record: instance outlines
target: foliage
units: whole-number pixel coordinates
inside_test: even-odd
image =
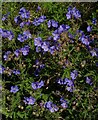
[[[2,119],[11,120],[9,119],[16,120],[18,119],[47,120],[96,120],[98,112],[98,74],[98,5],[95,3],[65,3],[57,2],[41,3],[43,2],[37,3],[38,2],[32,3],[28,2],[28,3],[23,2],[19,3],[11,2],[6,3],[2,2],[2,18],[5,20],[2,20],[2,25],[0,31],[0,36],[2,36],[2,66],[0,66],[0,72],[2,75]],[[21,22],[23,26],[21,28],[20,24]],[[16,18],[19,14],[20,18]],[[15,22],[15,18],[17,19]],[[89,12],[86,11],[89,10]]]

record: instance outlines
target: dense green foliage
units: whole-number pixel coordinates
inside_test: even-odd
[[[92,56],[86,45],[79,41],[80,34],[75,32],[78,30],[84,31],[84,34],[90,36],[90,40],[94,40],[94,42],[89,45],[91,49],[98,48],[98,7],[98,3],[62,3],[56,2],[42,3],[27,3],[23,2],[19,3],[12,2],[6,3],[2,2],[2,16],[8,12],[10,12],[7,19],[4,21],[2,21],[2,26],[0,26],[1,29],[12,31],[14,35],[14,39],[10,40],[6,38],[2,38],[2,64],[5,69],[2,75],[2,120],[33,120],[97,120],[98,110],[98,65],[96,65],[98,62],[98,49],[95,56]],[[48,28],[47,25],[48,20],[53,20],[57,21],[59,25],[65,24],[70,26],[71,28],[61,34],[58,42],[60,46],[52,55],[49,51],[44,53],[42,52],[36,52],[36,48],[34,44],[34,38],[41,37],[44,42],[50,35],[51,37],[53,32],[57,28]],[[46,20],[38,26],[34,26],[33,24],[20,28],[19,24],[16,24],[14,20],[15,17],[18,16],[20,8],[23,7],[30,12],[30,16],[29,20],[32,21],[37,18],[43,15],[46,16]],[[66,90],[66,86],[58,84],[57,81],[60,78],[64,79],[65,78],[71,79],[71,72],[74,70],[78,70],[78,77],[74,80],[75,90],[72,92]],[[71,18],[73,19],[67,19],[66,15],[68,11],[67,9],[70,5],[77,8],[81,14],[81,18],[77,19]],[[15,56],[14,51],[25,46],[29,44],[30,48],[28,55],[24,56],[21,54],[17,57]],[[51,101],[58,106],[59,110],[55,112],[51,113],[49,110],[44,107],[44,102]],[[33,37],[25,41],[21,42],[17,39],[18,35],[22,33],[28,29]],[[35,90],[31,87],[32,82],[41,81],[39,80],[44,80],[44,85],[42,88]],[[23,102],[24,97],[33,96],[36,100],[35,105],[28,105]],[[35,62],[37,58],[40,62],[46,66],[40,71],[38,76],[34,74],[38,66]],[[68,101],[68,108],[63,108],[60,103],[60,98],[63,97]],[[19,91],[16,93],[10,93],[11,87],[16,85],[19,87]],[[4,61],[4,54],[8,51],[12,51],[8,59]],[[21,73],[16,75],[11,73],[12,70],[16,69]],[[92,85],[86,82],[86,77],[91,77]],[[93,17],[97,19],[96,25],[91,24]],[[92,25],[92,30],[91,32],[87,32],[87,26]],[[74,39],[68,36],[69,32],[73,36],[75,35]],[[42,7],[40,10],[36,11],[38,6]]]

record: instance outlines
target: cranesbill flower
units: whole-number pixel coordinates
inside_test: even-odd
[[[54,104],[50,101],[49,101],[45,103],[44,106],[46,108],[51,112],[55,112],[59,110],[59,108]]]
[[[16,70],[11,71],[14,73],[12,74],[19,75],[20,73],[20,71],[15,69]]]
[[[66,89],[67,91],[72,92],[76,89],[75,88],[74,86],[67,86]]]
[[[60,39],[60,35],[56,34],[53,34],[54,37],[53,38],[54,41],[58,41],[56,40]]]
[[[12,31],[7,31],[8,37],[6,37],[10,40],[12,40],[14,37],[14,35]]]
[[[2,20],[3,21],[4,21],[9,17],[7,16],[11,13],[9,11],[8,13],[3,15]]]
[[[68,20],[71,19],[72,15],[71,16],[71,11],[68,11],[66,15],[66,16]]]
[[[0,28],[0,36],[4,37],[2,38],[7,38],[8,37],[7,30],[2,30],[4,29]]]
[[[39,52],[41,52],[41,48],[36,46],[36,50],[37,54]]]
[[[20,40],[18,41],[23,42],[27,40],[29,38],[25,35],[21,34],[19,34],[17,40]]]
[[[68,25],[61,24],[63,25],[60,25],[58,29],[56,30],[58,30],[58,34],[62,34],[61,33],[69,30],[70,28],[70,26]]]
[[[82,43],[88,46],[90,44],[88,36],[83,35],[78,39],[80,39]]]
[[[24,47],[20,49],[22,53],[24,56],[28,55],[28,54],[30,47],[27,45],[24,46]]]
[[[72,80],[75,80],[77,78],[78,74],[77,70],[74,70],[71,72],[71,76]]]
[[[75,35],[72,34],[68,32],[68,37],[70,38],[70,42],[73,43],[74,43],[74,41]]]
[[[12,31],[5,30],[1,28],[0,31],[0,35],[4,38],[9,38],[7,39],[12,40],[14,37],[14,35]]]
[[[65,80],[66,84],[66,90],[70,92],[73,92],[75,90],[74,83],[72,80],[67,79]]]
[[[23,42],[30,38],[32,38],[31,33],[30,34],[29,30],[25,31],[24,30],[23,34],[19,34],[17,39],[21,42]]]
[[[14,54],[18,57],[21,52],[21,50],[20,49],[16,49],[14,52]]]
[[[68,106],[68,101],[66,100],[63,99],[65,98],[60,98],[61,105],[63,108],[67,108]]]
[[[92,27],[90,26],[87,27],[87,32],[91,32],[92,31]]]
[[[58,79],[57,83],[61,85],[65,85],[67,83],[63,80],[65,79],[59,78],[61,79]]]
[[[39,5],[36,10],[37,13],[39,10],[41,10],[41,7]]]
[[[49,29],[51,26],[51,21],[50,19],[47,23]]]
[[[24,21],[20,23],[20,27],[23,28],[26,23],[25,21]]]
[[[37,18],[36,17],[32,23],[36,26],[40,25],[42,23],[46,20],[46,16],[42,15],[41,17]]]
[[[39,17],[39,22],[41,22],[41,23],[45,21],[46,20],[46,16],[42,15],[43,16]]]
[[[50,53],[53,54],[55,50],[55,46],[51,46],[49,49]]]
[[[90,51],[91,55],[91,56],[95,57],[93,56],[98,56],[97,52],[93,49],[93,50]]]
[[[4,74],[3,73],[5,69],[1,64],[0,66],[0,74]]]
[[[48,28],[53,27],[57,28],[58,26],[58,22],[57,22],[54,20],[50,20],[47,22]]]
[[[90,77],[86,77],[86,83],[90,85],[92,85],[91,78]]]
[[[15,93],[18,91],[19,91],[19,89],[17,85],[13,86],[11,86],[11,88],[10,92]]]
[[[74,82],[73,81],[68,79],[69,78],[65,78],[65,82],[67,86],[70,86],[68,87],[74,86]]]
[[[71,19],[72,17],[72,16],[77,19],[82,17],[81,16],[81,15],[79,10],[77,9],[76,8],[76,7],[73,8],[69,6],[68,11],[66,15],[67,19]]]
[[[74,86],[74,82],[73,81],[68,79],[69,78],[64,78],[66,79],[60,79],[56,82],[58,82],[58,84],[62,85],[66,85],[66,90],[71,91],[69,92],[73,92],[74,88],[75,90]]]
[[[28,26],[31,24],[31,21],[29,20],[24,23]]]
[[[97,22],[97,19],[95,18],[93,18],[92,22],[95,26]]]
[[[40,37],[36,38],[34,38],[34,45],[38,47],[41,47],[42,43],[42,38]]]
[[[32,38],[32,36],[29,30],[26,31],[24,31],[23,34],[24,35],[28,36],[27,37],[27,39]]]
[[[19,14],[20,14],[22,18],[26,18],[26,19],[30,18],[30,12],[28,11],[23,7],[22,7],[19,12]]]
[[[46,39],[49,40],[51,40],[49,41],[53,40],[53,36],[50,36]]]
[[[41,69],[43,69],[45,66],[45,64],[41,64],[43,63],[37,59],[36,60],[35,62],[36,66],[37,67]]]
[[[43,69],[45,66],[46,65],[41,63],[43,62],[41,62],[37,59],[35,62],[35,65],[34,65],[36,68],[35,72],[34,70],[34,75],[37,76],[38,76],[42,68]]]
[[[31,96],[29,97],[24,97],[24,100],[23,100],[25,104],[32,105],[35,103],[36,99]]]
[[[43,42],[41,46],[41,47],[46,53],[49,49],[49,43],[47,42]]]
[[[21,20],[20,16],[16,16],[14,19],[14,20],[16,24],[20,24],[22,22],[22,18]]]
[[[5,52],[5,54],[3,56],[3,57],[5,61],[9,59],[9,55],[11,54],[11,51],[9,51]]]
[[[75,6],[72,10],[72,14],[76,19],[81,18],[81,15],[79,10],[78,9],[77,10]]]
[[[32,82],[32,84],[31,85],[34,90],[38,89],[44,86],[44,81],[41,80],[40,82]]]
[[[39,76],[40,70],[38,67],[34,72],[35,77],[36,76]]]

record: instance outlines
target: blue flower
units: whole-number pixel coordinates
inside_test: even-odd
[[[56,34],[53,34],[54,37],[53,38],[54,41],[58,41],[56,40],[60,39],[60,35]]]
[[[0,35],[4,38],[9,38],[7,39],[12,40],[14,37],[14,35],[12,31],[4,30],[1,28],[0,29]]]
[[[68,25],[61,24],[63,25],[60,25],[58,29],[56,30],[58,30],[58,34],[62,34],[61,33],[66,31],[70,29],[70,26]]]
[[[13,86],[11,86],[11,88],[10,92],[15,93],[18,91],[19,91],[19,89],[17,85]]]
[[[28,36],[27,37],[27,39],[32,38],[32,36],[29,30],[26,31],[24,31],[23,34],[24,35]]]
[[[37,13],[39,10],[41,10],[41,7],[39,5],[36,10]]]
[[[51,26],[51,21],[50,19],[47,23],[49,29]]]
[[[45,103],[44,106],[46,108],[51,112],[55,112],[59,110],[59,108],[54,104],[50,101],[49,101]]]
[[[49,49],[50,53],[53,54],[54,53],[56,49],[55,46],[51,46]]]
[[[68,106],[68,102],[65,100],[63,99],[65,98],[60,98],[61,105],[63,108],[67,108]]]
[[[21,51],[20,49],[16,49],[14,52],[14,54],[18,57]]]
[[[38,67],[34,72],[35,77],[36,76],[39,76],[40,70]]]
[[[22,18],[26,18],[26,19],[30,18],[30,12],[28,11],[23,7],[22,7],[19,12],[19,14],[20,14]]]
[[[49,29],[51,26],[57,28],[58,26],[58,22],[57,22],[54,20],[49,20],[47,23]]]
[[[95,49],[94,49],[90,51],[92,57],[93,56],[94,58],[94,56],[98,56],[98,55]]]
[[[72,92],[75,90],[74,86],[67,86],[66,89],[67,91]]]
[[[34,45],[38,47],[41,47],[42,43],[42,38],[40,37],[36,38],[34,38]]]
[[[46,53],[49,49],[49,43],[47,42],[43,42],[41,47]]]
[[[58,80],[57,83],[61,85],[66,85],[66,90],[69,90],[67,91],[73,92],[74,88],[75,90],[74,86],[74,82],[73,81],[68,79],[69,78],[62,79],[62,78]]]
[[[36,46],[36,52],[41,52],[41,48]]]
[[[66,15],[66,16],[68,20],[71,19],[72,15],[71,16],[71,11],[68,11]]]
[[[9,17],[7,16],[11,13],[9,11],[8,13],[3,15],[2,20],[3,21],[4,21]]]
[[[64,79],[60,78],[61,79],[58,79],[57,83],[61,85],[65,85],[66,83]]]
[[[90,44],[89,39],[89,37],[84,35],[83,35],[79,38],[83,44],[88,45]]]
[[[0,66],[0,73],[1,75],[4,71],[5,69],[1,64]]]
[[[13,69],[13,74],[18,75],[20,74],[20,71],[15,69],[14,71]]]
[[[44,86],[44,81],[41,80],[40,82],[32,82],[32,84],[31,85],[34,90],[38,89]]]
[[[77,70],[73,70],[71,73],[71,78],[74,80],[77,78],[78,74]]]
[[[36,99],[31,96],[29,97],[24,97],[24,100],[23,100],[25,104],[32,105],[35,103]]]
[[[14,35],[12,31],[7,31],[8,37],[6,37],[10,40],[12,40],[14,37]]]
[[[97,19],[95,18],[93,18],[92,22],[95,26],[97,23]]]
[[[28,54],[30,47],[27,45],[24,46],[24,47],[20,49],[22,53],[24,56],[28,55]]]
[[[16,24],[20,24],[22,22],[22,18],[21,20],[20,16],[16,16],[14,19],[14,20]]]
[[[20,40],[18,41],[23,42],[30,38],[32,38],[32,37],[29,31],[24,31],[23,34],[19,34],[17,40]]]
[[[69,78],[65,78],[65,82],[67,86],[72,87],[70,86],[74,86],[74,85],[73,81],[68,79]]]
[[[29,20],[24,23],[28,26],[31,25],[31,21]]]
[[[92,31],[92,27],[90,26],[87,27],[87,32],[91,32]]]
[[[9,58],[10,53],[11,55],[11,51],[9,51],[5,52],[5,54],[3,56],[3,57],[6,62]]]
[[[26,23],[25,21],[24,21],[20,23],[20,27],[23,28]]]
[[[86,83],[90,85],[92,85],[91,78],[90,77],[86,77]]]
[[[29,38],[25,35],[21,34],[19,34],[17,40],[20,40],[18,41],[23,42],[27,40]]]
[[[37,18],[36,17],[32,23],[36,26],[40,25],[42,23],[46,20],[46,16],[42,15],[41,17]]]
[[[80,11],[76,9],[76,8],[75,6],[72,10],[72,14],[76,19],[81,18],[81,16]]]
[[[67,19],[71,19],[72,17],[72,16],[77,19],[82,17],[81,16],[79,9],[78,11],[78,8],[77,10],[75,6],[73,9],[70,5],[68,8],[68,11],[66,15]]]

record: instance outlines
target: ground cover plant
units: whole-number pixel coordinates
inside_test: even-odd
[[[58,2],[40,3],[29,3],[22,2],[18,3],[11,2],[7,3],[2,2],[2,26],[0,26],[0,35],[2,38],[2,61],[0,65],[0,73],[2,77],[2,85],[0,85],[0,91],[2,91],[2,120],[61,120],[97,120],[98,110],[98,3],[62,3]]]

